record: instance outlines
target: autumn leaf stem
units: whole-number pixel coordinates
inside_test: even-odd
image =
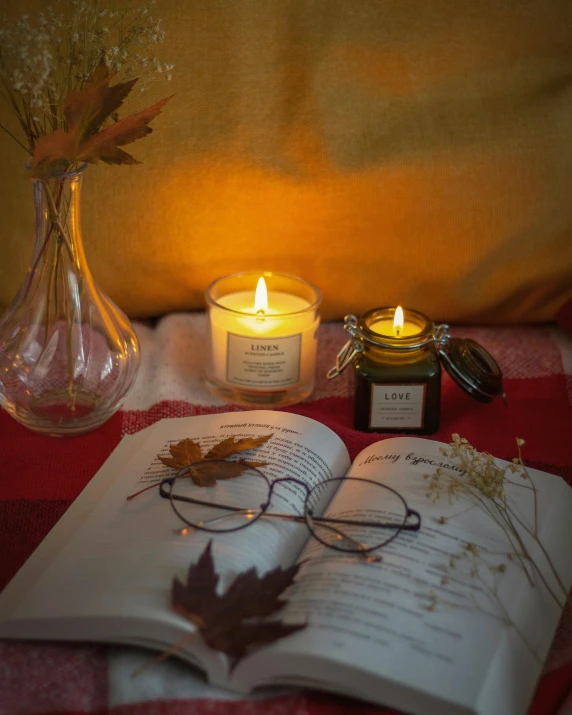
[[[51,262],[51,266],[48,284],[46,308],[44,334],[44,351],[48,343],[50,332],[51,323],[52,323],[50,315],[52,307],[52,293],[56,277],[57,265],[58,247],[56,247],[56,253]],[[55,301],[55,311],[57,315],[57,301]]]
[[[131,677],[134,678],[138,677],[149,668],[165,660],[176,653],[195,637],[195,632],[188,634],[182,639],[165,650],[149,661],[145,663],[134,671]]]
[[[77,315],[77,302],[76,298],[72,297],[71,302],[71,314],[66,316],[66,342],[67,358],[68,380],[68,394],[72,400],[72,410],[75,410],[75,401],[74,378],[75,372],[74,367],[73,334],[73,330]],[[81,324],[78,331],[78,340],[82,341]]]
[[[44,263],[42,274],[48,262],[50,264],[45,312],[43,310],[44,330],[44,342],[41,355],[47,348],[51,331],[58,318],[59,313],[58,288],[58,278],[62,257],[62,247],[65,247],[76,270],[81,276],[81,269],[75,248],[72,243],[64,226],[67,222],[68,203],[65,218],[62,220],[62,204],[64,197],[65,177],[60,182],[55,200],[50,186],[47,181],[42,182],[42,190],[47,202],[49,210],[49,223],[44,240],[36,256],[30,271],[31,276],[37,268],[39,263],[43,259]],[[74,387],[75,373],[74,367],[73,336],[74,324],[77,319],[77,302],[72,295],[71,305],[68,305],[64,290],[64,299],[65,303],[63,312],[66,317],[66,345],[68,378],[67,391],[72,403],[72,410],[76,395]],[[54,238],[54,229],[56,229],[58,239],[50,257],[49,245]],[[41,279],[41,275],[36,283],[37,287]],[[80,333],[77,339],[82,339]]]
[[[30,268],[30,276],[35,270],[39,262],[45,254],[52,234],[54,226],[51,221],[42,245],[36,255],[35,259]],[[63,194],[63,182],[60,186],[58,196],[56,200],[56,206],[59,211]]]
[[[48,284],[48,292],[46,304],[42,302],[35,303],[36,308],[31,314],[31,324],[37,326],[44,324],[44,344],[40,356],[46,351],[49,334],[49,327],[51,323],[50,313],[52,308],[52,286],[58,287],[54,282],[57,278],[57,264],[61,251],[61,244],[57,244],[60,248],[55,260],[50,260],[50,255],[48,250],[54,226],[50,219],[48,229],[40,247],[35,256],[26,278],[26,282],[22,288],[26,293],[30,291],[29,296],[30,300],[34,305],[34,298],[43,280],[45,271],[49,269]],[[26,339],[27,333],[21,332],[16,342],[10,347],[13,354],[21,352],[22,345]],[[61,205],[64,187],[61,183],[55,204],[57,208]],[[43,188],[48,188],[44,183]]]
[[[130,500],[143,493],[155,487],[159,486],[160,482],[156,482],[156,483],[150,485],[142,489],[137,492],[126,497],[126,500]]]
[[[45,194],[48,201],[51,216],[50,219],[52,223],[58,230],[61,237],[65,244],[71,259],[78,271],[81,270],[74,248],[70,241],[66,231],[61,222],[60,213],[58,208],[55,203],[51,190],[47,182],[44,185]]]
[[[39,274],[36,279],[33,287],[33,291],[30,295],[30,301],[33,302],[39,286],[43,279],[44,274],[48,266],[49,260],[49,256],[47,251],[43,250],[40,251],[32,269],[28,275],[28,279],[31,283],[34,278],[34,272],[37,268],[38,263],[40,259],[43,259],[41,267],[39,270]]]

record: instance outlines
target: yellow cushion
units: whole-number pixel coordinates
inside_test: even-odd
[[[210,0],[158,0],[155,8],[168,34],[156,54],[176,65],[172,82],[158,85],[147,103],[173,91],[177,95],[153,124],[154,133],[129,148],[143,166],[91,167],[85,180],[82,219],[87,256],[98,284],[132,317],[203,307],[204,288],[215,278],[244,269],[278,270],[303,276],[323,290],[325,319],[398,303],[422,310],[437,321],[539,321],[553,319],[558,307],[572,296],[572,7],[569,0],[499,2],[495,0],[358,0],[280,0],[217,2]],[[10,138],[2,135],[0,175],[0,303],[7,304],[21,282],[31,255],[33,236],[32,194],[22,169],[26,157]],[[41,2],[26,7],[33,15]]]

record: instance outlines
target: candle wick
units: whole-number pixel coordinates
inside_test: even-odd
[[[259,309],[256,313],[257,319],[261,319],[265,316],[265,312],[263,309]]]
[[[396,334],[396,337],[400,337],[400,333],[401,329],[400,326],[396,326],[395,330]]]

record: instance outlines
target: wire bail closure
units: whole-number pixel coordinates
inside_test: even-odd
[[[413,344],[397,345],[393,342],[384,342],[381,335],[374,340],[363,334],[359,327],[358,317],[348,314],[344,319],[344,330],[350,335],[350,339],[346,342],[337,355],[335,365],[327,372],[326,379],[332,379],[340,375],[353,360],[357,356],[365,350],[364,342],[379,347],[409,351],[418,349],[432,343],[442,347],[447,346],[450,339],[449,328],[447,324],[436,325],[428,338]]]
[[[358,355],[364,351],[363,336],[358,326],[358,320],[356,316],[352,315],[348,315],[344,317],[344,330],[350,335],[350,339],[346,342],[339,352],[336,357],[336,364],[327,372],[326,379],[332,379],[340,375],[345,369],[354,359]]]

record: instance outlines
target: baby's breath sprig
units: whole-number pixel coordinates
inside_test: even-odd
[[[525,444],[523,439],[516,439],[518,456],[505,466],[499,466],[491,454],[477,451],[468,441],[454,433],[450,445],[440,450],[449,459],[456,460],[462,470],[456,474],[440,467],[432,474],[423,475],[428,481],[427,497],[435,502],[445,495],[451,503],[464,499],[466,506],[460,513],[438,519],[438,523],[444,524],[469,509],[478,508],[488,515],[504,532],[509,546],[504,556],[507,560],[519,565],[532,586],[537,577],[560,608],[564,608],[567,592],[562,580],[539,535],[538,524],[538,500],[537,489],[523,460],[522,448]],[[506,492],[507,485],[528,490],[532,499],[532,523],[525,520],[509,499]],[[550,583],[522,536],[527,534],[538,548],[556,583]],[[476,546],[469,544],[465,549],[477,557]],[[506,566],[502,563],[503,569],[497,568],[498,573],[504,573]]]
[[[7,108],[25,135],[22,139],[18,138],[4,119],[0,125],[15,141],[31,155],[38,140],[43,136],[59,129],[67,130],[64,108],[65,98],[71,91],[82,90],[101,61],[119,79],[138,79],[138,87],[142,93],[158,80],[170,80],[174,66],[158,59],[155,47],[163,42],[165,33],[161,26],[161,20],[153,16],[152,11],[155,0],[144,0],[140,3],[131,2],[112,9],[106,9],[103,0],[56,0],[55,7],[49,4],[33,22],[27,14],[12,22],[5,19],[0,24],[0,92]]]
[[[492,619],[505,626],[514,629],[531,654],[540,662],[542,662],[535,648],[524,632],[515,621],[510,611],[506,606],[500,593],[500,584],[507,567],[506,563],[498,560],[499,554],[485,551],[468,541],[455,556],[451,556],[448,563],[440,567],[442,574],[438,585],[427,594],[420,594],[425,609],[430,612],[449,610],[461,610],[478,613]],[[464,587],[460,593],[458,587],[461,583]]]

